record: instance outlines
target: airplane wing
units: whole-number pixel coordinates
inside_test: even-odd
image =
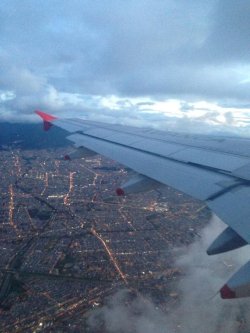
[[[66,137],[75,144],[76,149],[72,156],[84,156],[95,153],[101,154],[118,162],[136,171],[139,175],[117,190],[118,195],[157,187],[161,184],[166,184],[197,199],[205,201],[212,211],[225,222],[228,226],[216,239],[208,249],[208,254],[216,254],[237,248],[250,243],[250,227],[249,223],[250,209],[250,140],[241,138],[189,135],[158,131],[153,129],[145,129],[78,119],[59,119],[40,111],[35,112],[44,120],[44,129],[48,130],[52,124],[65,130],[70,134]],[[245,265],[220,289],[222,298],[234,298],[250,296],[250,261]],[[71,159],[70,155],[64,158]]]

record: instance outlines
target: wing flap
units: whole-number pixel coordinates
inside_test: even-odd
[[[220,217],[224,221],[244,239],[250,244],[250,230],[249,226],[250,212],[250,186],[243,185],[236,188],[222,195],[211,201],[207,201],[208,207],[212,209],[218,217]]]
[[[250,180],[250,163],[248,164],[246,164],[239,168],[234,170],[233,173],[236,177],[242,178],[248,180]]]
[[[139,138],[141,139],[137,142],[132,144],[132,148],[133,147],[137,149],[144,150],[150,153],[156,154],[167,157],[174,153],[176,153],[186,148],[181,145],[172,143],[164,142],[165,143],[156,140],[144,139]]]
[[[183,161],[202,165],[230,172],[232,172],[236,169],[240,168],[249,163],[249,159],[244,157],[236,156],[225,153],[199,149],[200,148],[188,148],[171,155],[172,158]]]

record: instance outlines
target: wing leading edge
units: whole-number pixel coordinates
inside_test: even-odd
[[[60,119],[37,110],[36,112],[44,121],[65,129],[69,134],[68,139],[74,143],[75,147],[85,148],[89,151],[99,153],[116,161],[155,181],[172,187],[206,203],[229,227],[218,237],[208,250],[209,254],[221,253],[250,243],[250,227],[247,222],[250,215],[250,140],[216,137],[183,135],[179,134],[157,131],[150,129],[143,129],[127,126],[106,124],[98,122],[75,119]],[[226,298],[234,298],[246,296],[250,296],[250,263],[243,271],[245,276],[243,280],[239,276],[241,270],[235,274],[236,284],[233,276],[221,290],[221,297]],[[244,281],[244,285],[237,283],[237,281]],[[241,291],[246,290],[245,294]]]

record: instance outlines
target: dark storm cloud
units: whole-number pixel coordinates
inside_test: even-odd
[[[184,101],[209,100],[221,105],[249,105],[250,75],[248,60],[250,56],[249,47],[249,28],[250,6],[247,1],[217,0],[205,1],[144,0],[140,1],[104,0],[100,2],[87,0],[60,1],[56,0],[32,1],[3,0],[0,5],[0,30],[1,36],[0,59],[0,90],[13,92],[17,98],[7,102],[2,102],[1,111],[29,113],[31,109],[38,106],[48,108],[52,111],[82,108],[84,99],[93,96],[103,96],[114,95],[122,97],[135,97],[150,96],[153,100],[175,98]],[[82,103],[73,103],[61,93],[84,94]]]

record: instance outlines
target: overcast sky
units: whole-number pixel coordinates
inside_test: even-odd
[[[250,2],[245,0],[73,0],[1,0],[0,5],[0,120],[23,121],[34,121],[33,110],[38,108],[56,115],[102,120],[146,126],[151,126],[192,131],[210,129],[250,133],[249,125],[250,103]]]

